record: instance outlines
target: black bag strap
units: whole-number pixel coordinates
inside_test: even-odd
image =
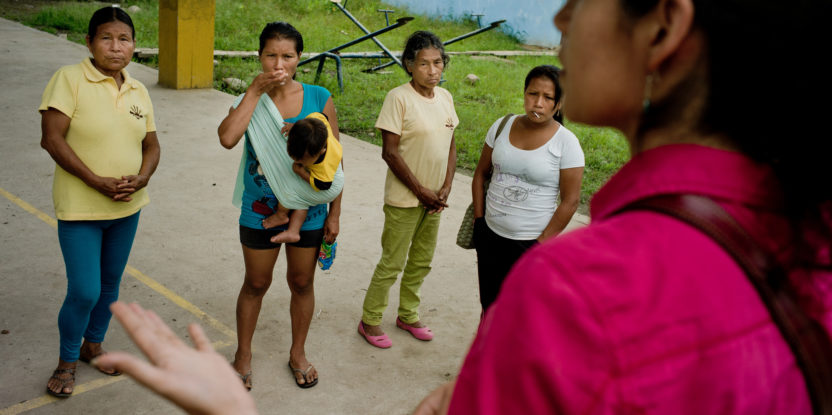
[[[823,326],[813,319],[798,305],[797,296],[787,278],[787,274],[722,207],[707,197],[695,195],[663,195],[640,200],[619,210],[616,214],[627,211],[640,210],[654,211],[676,218],[698,229],[715,241],[741,266],[766,306],[773,320],[795,356],[796,361],[804,376],[812,405],[814,414],[832,414],[832,342]]]

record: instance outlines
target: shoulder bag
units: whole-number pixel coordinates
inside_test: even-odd
[[[473,201],[468,207],[465,213],[458,232],[456,243],[459,246],[465,249],[474,249],[473,238],[474,206],[473,208]],[[496,131],[495,138],[495,147],[497,140],[504,128],[507,122],[513,114],[509,113],[503,117]],[[491,175],[493,171],[493,164],[492,169],[487,173],[484,185],[484,190],[487,192],[490,182]]]

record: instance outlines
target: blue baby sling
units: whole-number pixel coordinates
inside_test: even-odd
[[[268,183],[279,202],[288,209],[307,209],[312,206],[331,202],[340,194],[344,184],[343,168],[339,165],[330,188],[326,190],[317,191],[311,187],[309,183],[300,178],[292,169],[293,159],[287,154],[287,141],[281,132],[285,122],[271,98],[265,92],[260,97],[245,134],[256,154]],[[242,205],[242,197],[244,188],[245,156],[244,151],[239,167],[232,202],[239,209]]]

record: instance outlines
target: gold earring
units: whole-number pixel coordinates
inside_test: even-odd
[[[648,112],[651,105],[651,99],[653,84],[656,79],[658,79],[658,75],[654,72],[647,75],[645,85],[643,103],[643,112],[646,113]]]

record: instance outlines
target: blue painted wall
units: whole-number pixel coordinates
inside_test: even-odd
[[[405,5],[412,11],[433,16],[445,17],[450,16],[457,18],[472,14],[485,14],[481,18],[484,25],[493,21],[505,19],[513,32],[521,34],[525,43],[550,47],[558,45],[560,40],[560,34],[555,28],[552,22],[555,14],[566,0],[416,0],[386,0],[389,4],[400,5]]]

